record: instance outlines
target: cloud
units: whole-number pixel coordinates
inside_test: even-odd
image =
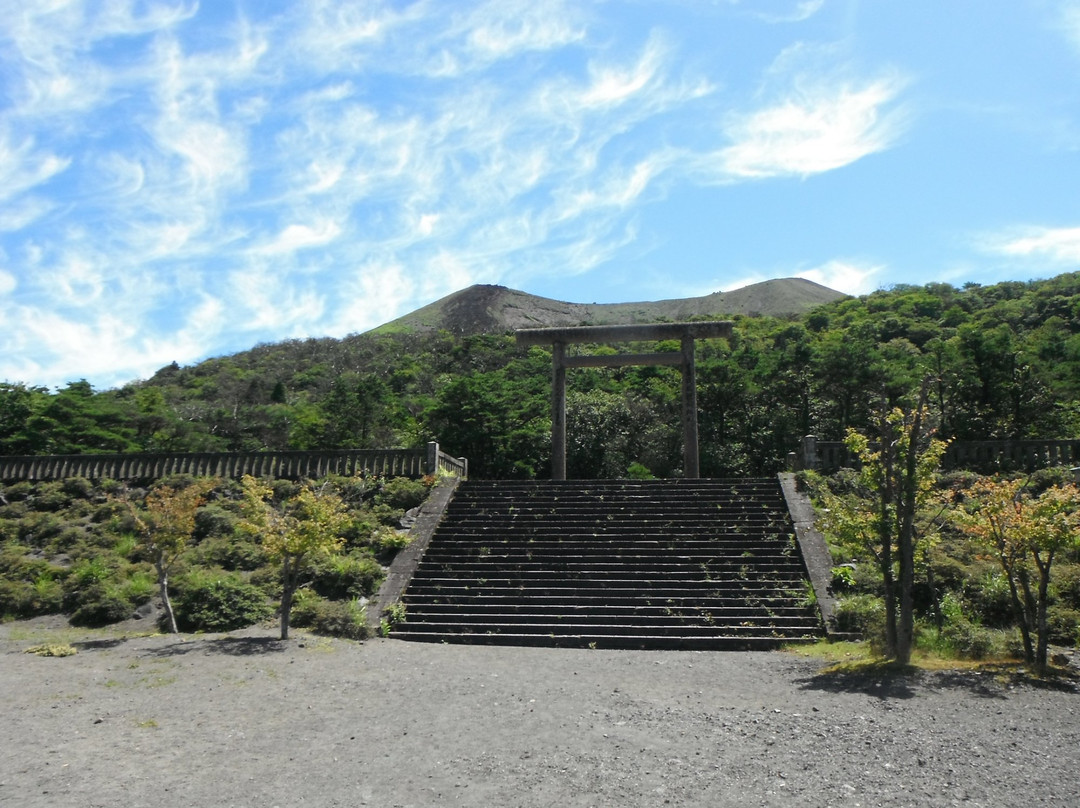
[[[854,296],[867,294],[879,287],[875,279],[885,274],[886,266],[879,264],[866,264],[843,260],[830,260],[823,264],[806,270],[797,271],[794,276],[810,280],[835,290]]]
[[[785,97],[752,111],[733,117],[725,129],[732,144],[714,155],[719,174],[730,179],[759,179],[784,176],[807,176],[837,169],[892,146],[905,129],[904,114],[891,109],[905,83],[894,75],[871,80],[830,82],[801,78]]]
[[[807,268],[794,267],[790,268],[778,267],[769,272],[756,272],[734,279],[726,280],[721,284],[715,283],[705,290],[694,292],[700,296],[715,291],[722,286],[723,291],[728,292],[768,280],[783,277],[793,277],[806,279],[843,293],[854,296],[867,294],[878,288],[876,278],[883,275],[886,269],[884,265],[845,259],[832,259],[822,264]]]
[[[1080,51],[1080,3],[1075,0],[1068,0],[1062,4],[1060,14],[1061,27],[1063,32],[1066,37],[1076,49]]]
[[[71,164],[71,159],[62,157],[45,150],[37,148],[33,137],[27,136],[14,143],[11,133],[0,130],[0,202],[7,202],[28,190],[44,184],[54,177],[67,169]]]
[[[0,269],[0,295],[4,295],[9,294],[15,290],[18,284],[17,280],[13,274]]]
[[[1038,227],[1018,228],[1009,234],[984,237],[982,244],[984,250],[1003,255],[1025,258],[1031,258],[1065,264],[1075,264],[1080,261],[1080,227],[1062,228]]]
[[[775,11],[757,10],[757,6],[751,12],[753,16],[762,21],[775,24],[803,22],[816,14],[824,6],[825,0],[803,0],[793,3],[788,0],[784,0]]]
[[[294,252],[301,249],[327,245],[334,241],[342,233],[342,228],[335,220],[321,219],[312,225],[300,224],[291,224],[284,228],[273,241],[264,247],[258,248],[256,252],[270,255]]]

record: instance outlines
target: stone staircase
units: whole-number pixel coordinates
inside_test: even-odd
[[[775,479],[705,480],[525,482],[467,481],[458,488],[401,598],[406,618],[392,627],[391,637],[421,641],[601,648],[760,649],[788,642],[816,639],[823,634],[820,612],[808,600],[809,584],[780,485]]]

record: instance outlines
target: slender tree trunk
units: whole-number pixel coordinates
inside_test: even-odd
[[[286,554],[283,559],[283,588],[280,608],[281,612],[280,619],[280,640],[287,640],[290,624],[291,609],[294,593],[298,583],[297,578],[297,561]]]
[[[903,459],[902,478],[898,480],[898,500],[897,504],[898,526],[897,542],[900,565],[900,617],[897,642],[896,660],[904,665],[909,664],[914,641],[914,600],[913,595],[915,572],[914,558],[915,554],[915,522],[917,502],[919,441],[922,430],[922,415],[925,404],[927,385],[925,381],[907,436],[907,454]]]
[[[1047,611],[1048,591],[1050,579],[1050,570],[1053,556],[1051,552],[1045,563],[1036,555],[1036,561],[1039,571],[1037,614],[1037,643],[1035,663],[1041,669],[1046,669],[1048,661],[1049,629],[1047,617]]]
[[[885,407],[883,402],[878,427],[882,468],[882,477],[879,494],[879,536],[881,544],[880,560],[883,578],[886,623],[885,628],[885,655],[889,658],[895,658],[898,647],[897,600],[896,584],[893,569],[893,544],[894,468],[893,443],[890,439]]]
[[[1035,662],[1035,648],[1032,641],[1033,634],[1038,641],[1038,610],[1036,601],[1031,589],[1030,577],[1027,569],[1021,566],[1019,573],[1023,606],[1022,630],[1026,634],[1025,645],[1025,659],[1029,662]]]
[[[1015,568],[1011,567],[1002,556],[1001,561],[1009,587],[1015,617],[1020,627],[1024,649],[1024,655],[1025,661],[1030,663],[1034,661],[1034,651],[1027,613],[1023,602],[1018,591]]]
[[[168,571],[159,564],[157,566],[159,589],[162,602],[167,618],[170,632],[174,634],[178,634],[178,629],[168,590]]]

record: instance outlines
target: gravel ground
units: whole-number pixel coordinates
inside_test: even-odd
[[[375,640],[361,644],[296,634],[289,642],[276,641],[269,626],[225,635],[143,637],[78,631],[45,620],[0,625],[0,688],[4,701],[0,738],[0,805],[21,806],[445,806],[1077,806],[1080,793],[1080,695],[1074,689],[964,672],[881,677],[822,675],[821,663],[787,653],[645,652],[476,647]],[[73,643],[80,649],[75,656],[46,659],[23,651],[46,640]]]

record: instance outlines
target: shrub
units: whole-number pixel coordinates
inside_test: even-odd
[[[52,513],[30,513],[19,521],[17,536],[20,541],[34,547],[43,547],[52,538],[60,534],[65,526],[63,521]]]
[[[3,495],[10,503],[27,499],[33,492],[33,484],[27,481],[20,481],[7,486],[3,488]]]
[[[158,591],[156,576],[148,571],[138,571],[119,586],[119,590],[123,597],[129,601],[135,606],[140,606],[150,601]]]
[[[393,509],[405,511],[418,506],[426,499],[429,490],[422,480],[414,480],[402,477],[389,480],[384,484],[376,497],[376,503],[386,505]]]
[[[1049,626],[1049,642],[1057,645],[1072,646],[1080,644],[1080,611],[1061,605],[1051,605],[1047,611],[1047,619]]]
[[[90,479],[82,477],[70,477],[64,479],[61,483],[61,488],[64,493],[75,499],[90,499],[94,493],[94,486]]]
[[[1063,566],[1055,573],[1054,588],[1057,596],[1061,603],[1072,609],[1080,610],[1080,566],[1076,565]]]
[[[866,594],[860,594],[843,598],[837,601],[834,615],[837,631],[860,633],[864,639],[869,642],[876,652],[884,648],[885,609],[883,600],[877,596]]]
[[[82,527],[69,525],[57,534],[50,543],[50,548],[55,552],[67,552],[85,542],[88,534]]]
[[[103,478],[98,483],[98,487],[103,494],[110,495],[120,495],[123,491],[125,486],[123,482],[115,480],[111,478]]]
[[[985,573],[981,578],[971,584],[965,589],[973,617],[984,625],[996,627],[1004,627],[1014,623],[1015,616],[1008,579],[999,571]]]
[[[72,497],[63,489],[63,483],[58,482],[40,483],[35,494],[28,500],[32,508],[37,511],[54,512],[66,509],[71,503]]]
[[[627,467],[626,478],[634,480],[651,480],[656,478],[652,472],[645,466],[639,462],[633,462]]]
[[[33,607],[34,592],[33,587],[29,582],[18,580],[11,580],[0,578],[0,619],[11,619],[29,617],[36,613]]]
[[[393,553],[405,547],[412,541],[412,537],[406,532],[399,531],[389,527],[383,527],[376,531],[371,540],[373,544],[381,553]]]
[[[1000,634],[963,618],[945,623],[940,634],[942,640],[955,655],[961,658],[979,660],[995,654],[995,649],[1000,648],[1000,644],[997,640]]]
[[[25,501],[10,500],[7,505],[0,505],[0,518],[8,520],[18,520],[23,518],[30,512],[30,508]]]
[[[99,627],[130,618],[134,611],[134,605],[121,592],[99,583],[95,583],[79,591],[78,606],[72,614],[70,620],[73,625],[92,627]]]
[[[209,566],[217,566],[230,571],[240,570],[253,572],[267,562],[266,554],[261,544],[251,540],[219,537],[205,539],[193,552],[198,563]]]
[[[229,537],[234,534],[234,530],[239,518],[237,514],[217,504],[210,504],[199,509],[195,515],[195,525],[191,536],[195,542],[200,542],[210,537]]]
[[[343,556],[330,556],[314,564],[312,570],[312,587],[321,596],[334,600],[371,596],[385,577],[383,568],[373,557],[356,554],[350,554]]]
[[[370,635],[367,624],[365,608],[356,600],[327,600],[312,592],[302,589],[292,607],[291,621],[294,625],[311,629],[314,633],[358,640],[365,639]]]
[[[204,579],[190,580],[181,586],[175,601],[175,614],[178,626],[183,631],[226,631],[249,626],[272,615],[273,610],[260,589],[233,576],[228,576],[209,580]]]

